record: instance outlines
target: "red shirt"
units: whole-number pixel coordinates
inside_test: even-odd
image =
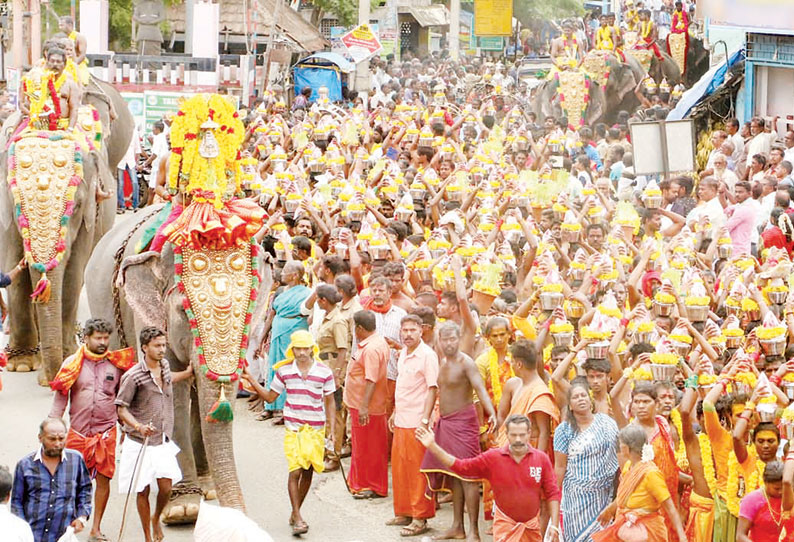
[[[560,493],[553,467],[549,458],[546,454],[532,447],[518,464],[511,456],[507,445],[504,447],[491,449],[473,458],[467,459],[456,459],[451,470],[467,478],[487,479],[492,484],[496,506],[516,522],[526,522],[538,515],[541,499],[549,501],[560,501]]]

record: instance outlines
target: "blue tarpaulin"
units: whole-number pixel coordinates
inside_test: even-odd
[[[745,54],[744,49],[741,48],[731,53],[728,57],[727,62],[724,61],[713,67],[705,74],[701,78],[695,85],[683,94],[681,99],[673,110],[668,115],[666,120],[670,121],[681,120],[687,117],[690,111],[704,98],[710,95],[714,92],[724,83],[726,74],[731,67],[744,58]]]
[[[296,96],[306,85],[313,90],[309,101],[314,102],[318,96],[317,92],[320,87],[324,86],[328,88],[330,101],[334,102],[342,100],[341,86],[341,74],[337,69],[325,67],[314,67],[297,65],[293,70],[293,77],[295,92]]]

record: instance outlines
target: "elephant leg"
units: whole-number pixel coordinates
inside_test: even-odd
[[[76,340],[77,312],[84,279],[84,271],[91,254],[93,246],[90,234],[83,228],[75,238],[70,248],[70,256],[64,272],[64,276],[62,296],[62,351],[67,355],[76,351],[77,345]]]
[[[8,289],[8,301],[10,332],[9,343],[7,348],[9,356],[7,368],[10,371],[28,372],[39,368],[42,360],[39,348],[39,339],[33,307],[30,296],[33,289],[28,274],[22,274]]]
[[[162,521],[167,525],[192,523],[196,521],[202,492],[198,484],[191,440],[190,394],[191,384],[185,381],[173,384],[174,414],[174,430],[173,435],[174,441],[180,449],[177,459],[183,476],[182,480],[173,488],[171,496],[162,513]],[[174,370],[183,370],[184,366],[174,367]]]
[[[213,500],[217,499],[217,494],[210,470],[205,449],[201,431],[201,422],[200,409],[198,401],[198,395],[196,389],[191,387],[190,398],[190,420],[192,445],[198,482],[204,495],[205,500]]]

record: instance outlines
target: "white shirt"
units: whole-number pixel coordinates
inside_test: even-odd
[[[760,198],[759,200],[758,218],[756,224],[757,228],[764,230],[768,224],[772,211],[775,205],[776,191],[774,191],[769,194]]]
[[[721,171],[714,169],[714,178],[725,183],[729,191],[733,194],[738,179],[737,175],[732,171],[726,168],[726,169]]]
[[[778,136],[776,131],[770,132],[762,132],[750,139],[747,144],[748,148],[747,153],[747,164],[749,168],[752,161],[752,157],[757,154],[763,154],[768,156],[769,152],[770,152],[772,143],[776,140]]]
[[[34,542],[33,534],[29,525],[22,519],[10,513],[9,509],[7,504],[0,504],[0,530],[3,534],[2,538],[4,542]]]
[[[126,153],[118,165],[118,168],[123,170],[127,168],[133,169],[137,166],[135,156],[141,154],[141,148],[140,139],[137,127],[133,126],[132,137]]]
[[[151,164],[151,171],[149,183],[150,187],[152,188],[156,187],[157,172],[159,171],[159,166],[161,161],[167,158],[169,151],[165,132],[163,132],[154,136],[151,151],[156,157]]]
[[[709,219],[711,230],[715,232],[726,223],[726,219],[723,208],[718,197],[715,196],[712,200],[701,204],[694,208],[686,217],[686,224],[690,225],[698,222],[702,216],[707,216]]]
[[[738,132],[728,137],[734,146],[734,150],[731,158],[735,161],[733,162],[738,164],[744,150],[744,140],[738,131]]]

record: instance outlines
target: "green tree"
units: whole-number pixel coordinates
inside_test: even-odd
[[[513,4],[514,8],[514,12],[513,16],[517,19],[524,25],[529,25],[530,21],[539,19],[550,20],[580,15],[584,13],[583,4],[581,0],[514,0]]]
[[[358,20],[358,0],[312,0],[313,9],[310,21],[312,25],[319,27],[321,21],[326,14],[330,14],[338,20],[339,26],[349,27],[357,24]],[[375,11],[381,4],[382,0],[370,0],[370,9]]]

